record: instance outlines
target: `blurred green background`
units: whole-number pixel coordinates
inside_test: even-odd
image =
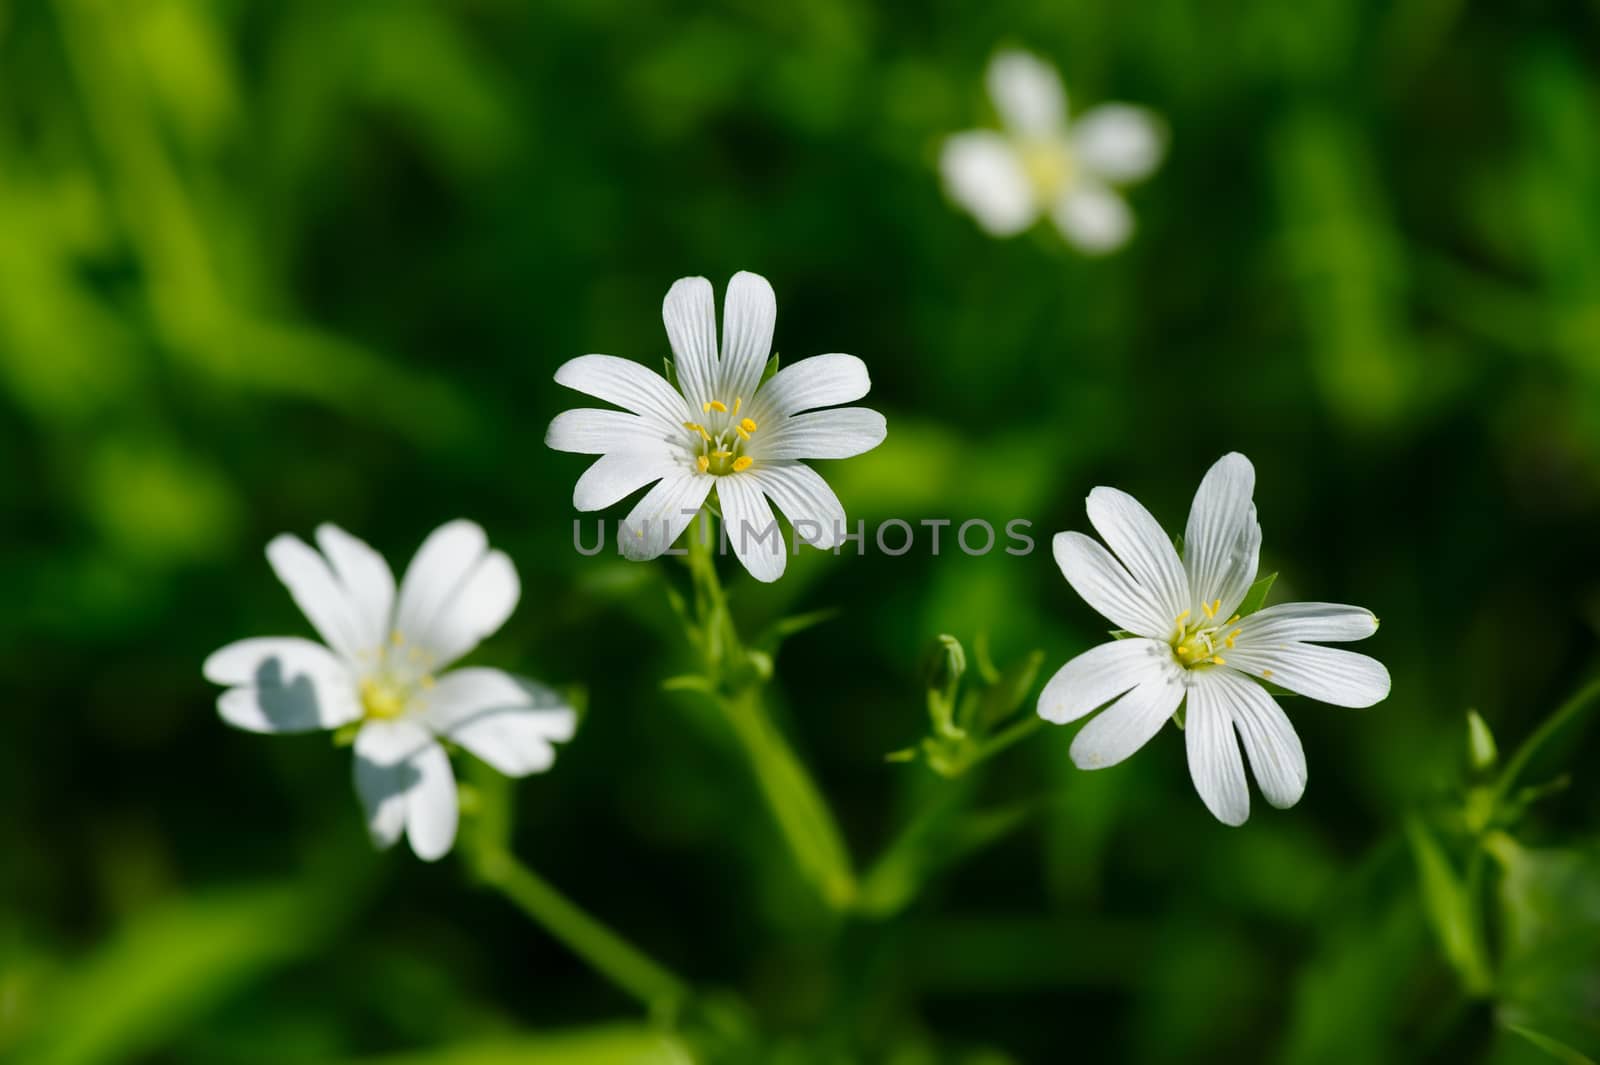
[[[1453,946],[1452,885],[1473,847],[1460,825],[1467,707],[1478,707],[1508,753],[1589,675],[1600,616],[1600,5],[1367,2],[877,4],[859,0],[320,2],[0,1],[0,683],[0,1060],[52,1065],[373,1061],[447,1065],[692,1061],[702,1045],[648,1018],[458,865],[369,851],[343,752],[321,737],[257,738],[222,726],[198,664],[216,646],[247,635],[310,633],[261,554],[271,535],[337,521],[402,565],[428,530],[457,515],[478,519],[522,571],[522,607],[473,660],[589,688],[590,715],[551,773],[517,785],[517,850],[531,865],[648,953],[739,1007],[749,1032],[731,1060],[811,1063],[1576,1061],[1600,1053],[1600,747],[1576,727],[1541,748],[1530,783],[1571,776],[1511,827],[1517,858],[1490,863],[1482,898],[1495,979],[1470,994]],[[594,350],[660,363],[660,297],[677,276],[771,278],[784,359],[844,350],[866,359],[891,433],[875,453],[823,467],[853,518],[1029,518],[1043,549],[1054,530],[1086,527],[1081,499],[1100,482],[1130,490],[1176,531],[1203,470],[1231,448],[1251,456],[1275,597],[1357,602],[1376,610],[1393,696],[1365,713],[1292,701],[1312,772],[1302,804],[1228,830],[1195,797],[1174,730],[1123,766],[1089,775],[1069,766],[1070,729],[1044,729],[964,780],[971,808],[1026,812],[887,918],[831,914],[798,877],[721,720],[658,684],[688,661],[663,591],[682,567],[575,555],[570,491],[584,460],[543,448],[545,424],[579,399],[550,380],[561,361]],[[773,688],[779,720],[835,809],[858,866],[865,867],[942,782],[923,766],[883,762],[926,732],[921,665],[936,633],[987,638],[1002,665],[1039,648],[1048,672],[1104,635],[1042,549],[1028,557],[802,555],[776,587],[724,570],[743,627],[830,605],[842,614],[785,644]],[[1109,260],[1076,257],[1047,228],[997,243],[944,201],[933,163],[943,134],[992,122],[981,74],[995,46],[1022,44],[1060,64],[1075,107],[1114,98],[1153,107],[1174,131],[1167,165],[1131,194],[1140,232]]]

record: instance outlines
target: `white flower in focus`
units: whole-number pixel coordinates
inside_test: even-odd
[[[631,510],[620,538],[624,554],[638,561],[657,557],[673,544],[715,487],[729,544],[748,571],[760,581],[774,581],[785,571],[785,546],[768,500],[788,517],[799,540],[825,550],[839,544],[846,530],[843,506],[821,476],[800,460],[854,457],[880,444],[887,434],[884,416],[868,408],[834,406],[862,399],[871,387],[865,364],[852,354],[824,354],[796,361],[761,382],[771,351],[776,315],[775,296],[769,283],[759,275],[743,271],[732,277],[725,295],[720,358],[713,289],[704,277],[682,278],[673,284],[663,302],[663,316],[681,392],[659,374],[630,360],[595,353],[571,360],[556,370],[555,381],[624,409],[570,409],[554,418],[545,440],[555,450],[602,456],[577,480],[573,505],[583,512],[609,507],[646,485],[654,485]]]
[[[1048,215],[1066,240],[1088,254],[1108,253],[1125,244],[1133,229],[1133,217],[1114,187],[1149,176],[1162,159],[1165,137],[1159,120],[1143,108],[1110,102],[1090,109],[1069,126],[1066,95],[1057,71],[1038,57],[1022,51],[1002,51],[991,60],[987,73],[988,92],[1004,127],[1002,131],[978,130],[951,135],[944,143],[939,164],[949,196],[968,211],[989,234],[1004,238],[1030,228],[1042,213]]]
[[[233,643],[212,654],[202,667],[207,680],[230,687],[218,700],[219,716],[235,727],[259,733],[299,733],[360,724],[354,743],[354,780],[375,845],[387,849],[405,832],[417,856],[434,861],[451,849],[458,821],[457,789],[450,761],[439,739],[449,739],[509,777],[548,770],[556,755],[552,744],[572,738],[577,713],[552,689],[496,669],[470,668],[441,672],[504,624],[521,595],[517,575],[507,555],[489,548],[483,529],[470,521],[454,521],[435,530],[418,550],[398,590],[385,559],[363,542],[326,523],[316,530],[321,554],[293,535],[280,535],[267,546],[268,561],[325,643],[294,637],[252,638]]]
[[[1207,473],[1193,499],[1181,557],[1150,513],[1129,494],[1097,486],[1086,500],[1089,520],[1111,550],[1082,533],[1062,532],[1053,539],[1054,555],[1068,582],[1093,608],[1134,637],[1102,644],[1069,661],[1047,684],[1039,697],[1038,715],[1054,723],[1069,723],[1105,706],[1075,737],[1070,754],[1078,768],[1093,769],[1117,764],[1142,747],[1186,701],[1184,727],[1191,778],[1209,810],[1222,822],[1239,826],[1249,817],[1249,797],[1238,740],[1267,802],[1284,809],[1299,801],[1308,778],[1303,748],[1285,713],[1258,679],[1321,702],[1356,708],[1371,706],[1389,695],[1390,678],[1383,664],[1366,656],[1317,644],[1365,639],[1378,629],[1377,618],[1364,608],[1324,603],[1279,604],[1241,617],[1236,613],[1256,577],[1261,534],[1252,497],[1255,471],[1243,454],[1224,455]]]

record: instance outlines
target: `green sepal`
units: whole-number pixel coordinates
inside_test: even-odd
[[[674,361],[669,357],[663,356],[663,375],[667,381],[675,390],[682,391],[678,381]]]
[[[758,390],[763,385],[773,376],[777,373],[780,363],[780,357],[778,353],[774,352],[766,363],[761,377],[757,385]]]
[[[1270,590],[1279,575],[1275,572],[1257,580],[1249,589],[1237,612],[1240,617],[1248,616],[1262,608]]]
[[[1476,710],[1468,710],[1467,715],[1467,740],[1469,763],[1472,769],[1477,772],[1483,772],[1492,768],[1498,760],[1497,747],[1491,730]]]

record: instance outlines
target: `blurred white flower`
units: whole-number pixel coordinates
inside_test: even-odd
[[[1004,130],[974,130],[953,135],[944,142],[939,163],[949,195],[994,236],[1012,236],[1032,226],[1041,214],[1047,214],[1066,240],[1088,254],[1108,253],[1125,244],[1133,229],[1132,213],[1113,187],[1144,178],[1158,166],[1165,149],[1165,135],[1160,121],[1145,109],[1113,102],[1095,106],[1069,125],[1065,90],[1056,70],[1038,57],[1022,51],[1002,51],[992,58],[987,73],[988,91]]]
[[[385,560],[365,543],[326,523],[316,530],[321,554],[293,535],[278,536],[267,547],[268,560],[324,643],[293,637],[252,638],[233,643],[210,655],[202,668],[209,681],[229,686],[217,702],[221,717],[236,728],[263,733],[307,732],[360,724],[354,740],[354,779],[375,845],[387,849],[405,832],[417,856],[432,861],[450,851],[457,829],[458,799],[452,767],[439,737],[452,741],[508,776],[521,776],[549,769],[556,755],[552,744],[572,738],[577,714],[554,690],[496,669],[470,668],[440,673],[504,624],[521,595],[517,575],[507,555],[489,548],[483,529],[470,521],[454,521],[435,530],[418,550],[399,588]]]
[[[1249,795],[1235,729],[1264,797],[1282,809],[1299,801],[1308,778],[1303,748],[1285,713],[1257,678],[1310,698],[1345,707],[1369,707],[1389,695],[1390,679],[1385,666],[1370,657],[1313,643],[1362,640],[1377,631],[1378,620],[1365,608],[1323,603],[1278,604],[1241,617],[1237,613],[1256,577],[1261,534],[1252,497],[1255,471],[1243,454],[1224,455],[1208,472],[1193,499],[1181,557],[1148,510],[1123,491],[1097,486],[1086,500],[1089,519],[1111,550],[1079,532],[1059,533],[1053,543],[1056,559],[1070,585],[1095,609],[1133,637],[1102,644],[1069,661],[1046,685],[1037,704],[1041,718],[1065,724],[1106,706],[1074,739],[1070,754],[1077,767],[1090,770],[1120,763],[1150,740],[1186,699],[1185,730],[1191,778],[1208,808],[1220,821],[1237,826],[1249,817]]]
[[[720,359],[712,285],[700,276],[677,280],[664,298],[663,312],[678,388],[650,369],[625,359],[595,353],[571,360],[556,370],[556,382],[625,409],[575,409],[557,415],[547,431],[546,444],[555,450],[602,456],[577,480],[573,506],[586,512],[611,506],[646,485],[655,484],[630,511],[621,545],[626,556],[644,561],[662,554],[681,534],[714,487],[717,492],[728,540],[745,568],[760,581],[774,581],[785,571],[785,546],[768,499],[790,519],[799,540],[824,549],[836,546],[846,530],[843,506],[821,476],[800,460],[852,457],[879,445],[887,435],[884,416],[863,406],[818,410],[861,399],[871,388],[866,365],[852,354],[824,354],[800,360],[761,380],[770,355],[776,315],[775,296],[766,278],[744,271],[732,277],[725,295]]]

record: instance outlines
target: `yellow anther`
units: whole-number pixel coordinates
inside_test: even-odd
[[[1242,630],[1235,628],[1225,639],[1225,644],[1227,648],[1233,648],[1235,639]]]
[[[690,422],[683,422],[683,427],[690,431],[698,433],[705,441],[710,442],[711,438],[706,429],[698,423]]]
[[[728,413],[728,408],[725,404],[718,400],[710,400],[703,404],[703,410],[708,413],[712,411],[716,411],[722,413]]]
[[[711,453],[711,457],[721,459],[731,458],[732,452],[725,450],[716,450]]]
[[[750,433],[744,428],[742,423],[734,427],[741,439],[748,441],[751,437]]]
[[[742,404],[742,397],[736,396],[735,403],[732,409],[732,414],[737,414],[739,411]]]
[[[750,467],[753,463],[753,459],[748,456],[741,456],[733,462],[732,467],[733,471],[737,472],[742,471]]]
[[[1180,645],[1177,649],[1177,653],[1181,656],[1188,656],[1191,652],[1190,648],[1186,645]]]
[[[709,458],[703,454],[696,457],[696,462],[699,472],[706,473],[709,467]]]
[[[1219,597],[1213,604],[1211,610],[1211,614],[1213,617],[1220,612],[1221,600]]]
[[[1175,620],[1176,625],[1183,626],[1185,620],[1189,617],[1191,612],[1186,609],[1178,615]]]
[[[757,430],[758,425],[752,418],[746,417],[739,422],[739,427],[747,433],[752,433]]]
[[[1223,624],[1224,627],[1233,625],[1240,620],[1240,615],[1235,614]]]
[[[1220,655],[1212,655],[1211,662],[1217,665],[1224,665],[1225,661]]]
[[[1209,603],[1202,603],[1202,610],[1207,619],[1214,619],[1215,615],[1215,608]]]

